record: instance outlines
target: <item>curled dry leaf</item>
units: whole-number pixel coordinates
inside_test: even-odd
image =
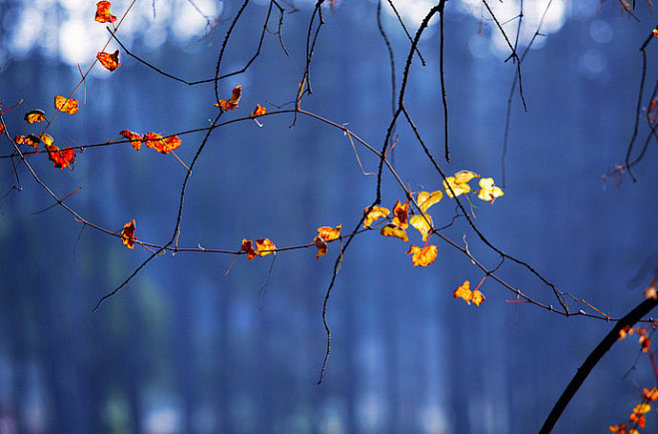
[[[254,110],[251,114],[250,116],[253,117],[261,116],[266,114],[267,110],[265,107],[260,106],[260,104],[257,104],[256,108]]]
[[[222,110],[227,111],[237,109],[238,105],[241,98],[242,90],[242,85],[237,85],[239,86],[234,87],[232,91],[232,97],[228,100],[220,100],[219,103],[213,104],[217,107],[221,106]]]
[[[42,110],[36,109],[26,113],[24,117],[24,120],[29,123],[32,124],[45,121],[46,117],[45,118],[45,114]]]
[[[398,238],[406,242],[409,242],[408,236],[404,229],[397,225],[393,223],[389,223],[381,228],[380,234],[387,237],[393,237]]]
[[[390,213],[390,210],[384,207],[377,206],[373,206],[369,213],[367,208],[363,211],[368,213],[365,219],[363,225],[364,227],[368,227],[375,221],[379,219],[387,217]]]
[[[102,65],[111,72],[115,70],[120,66],[119,57],[119,50],[117,49],[114,53],[98,52],[97,54],[97,58]]]
[[[108,22],[113,23],[118,18],[115,16],[110,14],[110,10],[111,4],[109,1],[99,1],[97,4],[97,10],[95,16],[95,21],[102,23]]]
[[[136,226],[135,219],[132,219],[131,221],[125,224],[123,229],[122,229],[120,237],[123,244],[130,249],[134,249],[135,241],[137,238],[135,235]]]
[[[425,267],[434,262],[436,258],[438,253],[438,248],[434,245],[429,245],[425,247],[421,248],[415,245],[411,245],[408,251],[404,253],[408,254],[412,254],[412,262],[414,266],[421,266]]]
[[[327,250],[328,248],[327,244],[323,238],[319,236],[316,236],[313,240],[317,249],[316,259],[318,259],[323,256],[327,254]]]
[[[54,99],[54,107],[58,110],[71,115],[78,113],[78,101],[72,98],[68,99],[65,96],[57,95]]]
[[[42,140],[38,137],[32,134],[30,134],[26,136],[18,135],[14,137],[14,142],[19,145],[26,144],[33,147],[34,149],[38,149],[38,146],[41,141]]]
[[[395,205],[393,211],[393,223],[405,230],[408,226],[408,220],[409,203],[405,203],[404,205],[398,200]]]
[[[244,239],[242,240],[241,251],[242,251],[246,252],[249,260],[250,261],[259,254],[258,253],[254,248],[251,239],[247,240],[248,239]]]

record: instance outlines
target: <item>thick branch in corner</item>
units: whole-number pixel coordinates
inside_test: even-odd
[[[589,355],[581,366],[556,403],[540,430],[539,433],[550,433],[559,419],[564,410],[572,398],[581,386],[589,374],[605,354],[619,338],[619,333],[625,326],[632,326],[658,305],[658,299],[647,298],[620,320]]]

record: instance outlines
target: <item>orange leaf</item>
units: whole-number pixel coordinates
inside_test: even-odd
[[[119,50],[117,49],[114,53],[98,52],[97,54],[97,58],[103,66],[111,72],[115,70],[120,66],[119,57]]]
[[[256,240],[256,247],[258,255],[262,257],[272,253],[276,254],[276,247],[272,241],[267,238],[263,238],[265,239],[260,239]]]
[[[45,113],[41,110],[37,109],[29,112],[25,114],[24,119],[27,122],[31,124],[40,122],[45,121],[46,117],[45,118]]]
[[[630,325],[627,325],[619,331],[619,339],[621,340],[625,339],[626,335],[632,330]]]
[[[651,390],[650,390],[646,388],[643,389],[643,392],[645,399],[651,401],[658,400],[658,388],[654,386]]]
[[[412,244],[406,254],[413,254],[412,261],[414,266],[421,266],[425,267],[435,261],[438,251],[437,247],[434,245],[429,245],[425,247],[421,248]]]
[[[483,302],[485,298],[483,294],[478,290],[477,289],[473,291],[471,295],[471,299],[478,307]]]
[[[242,91],[242,87],[243,86],[239,85],[232,89],[232,97],[228,100],[220,100],[218,105],[217,103],[213,104],[218,107],[222,106],[220,107],[225,111],[237,109],[238,105],[241,98]]]
[[[394,218],[393,219],[393,223],[404,229],[408,228],[408,224],[407,220],[408,218],[409,204],[406,202],[403,206],[399,200],[395,204],[393,211]]]
[[[252,244],[252,240],[250,239],[248,240],[244,239],[242,240],[241,251],[246,251],[249,260],[251,261],[254,257],[258,255],[258,252],[254,249]]]
[[[646,419],[644,415],[639,416],[635,413],[631,413],[629,417],[630,420],[636,424],[641,428],[645,428]]]
[[[368,213],[363,224],[364,227],[368,227],[375,221],[381,218],[385,218],[390,214],[390,210],[384,207],[374,206]],[[369,209],[367,208],[363,211],[365,212]]]
[[[470,281],[467,280],[453,292],[453,296],[456,298],[461,298],[465,300],[469,305],[471,302],[472,293],[470,289]]]
[[[265,107],[260,106],[260,104],[257,104],[256,108],[254,110],[251,114],[250,116],[253,117],[261,116],[266,114],[266,110],[267,111]]]
[[[334,228],[326,226],[324,226],[317,228],[318,236],[322,238],[324,241],[328,242],[333,241],[340,238],[340,233],[342,224],[340,224]]]
[[[95,21],[103,23],[109,22],[113,23],[118,18],[115,16],[110,14],[110,9],[111,3],[108,1],[101,1],[97,3],[97,10],[95,16]]]
[[[78,101],[72,98],[68,99],[63,96],[59,95],[54,98],[54,107],[58,110],[72,115],[78,113]]]
[[[407,242],[409,241],[408,236],[404,229],[397,225],[393,223],[389,223],[381,228],[380,233],[381,235],[389,237],[395,237]]]
[[[317,247],[318,251],[316,256],[316,260],[323,256],[327,254],[327,244],[323,238],[317,235],[314,239],[315,246]]]
[[[134,249],[135,240],[138,238],[134,235],[136,227],[135,218],[129,222],[125,224],[120,236],[122,241],[124,245],[131,249]]]
[[[649,412],[651,408],[650,404],[644,403],[640,403],[642,404],[638,404],[633,410],[633,413],[639,415],[645,414]]]
[[[47,145],[45,146],[48,151],[49,159],[53,162],[53,166],[57,168],[63,169],[69,166],[74,163],[75,159],[75,150],[69,147],[60,150],[57,146],[53,145]]]
[[[16,136],[14,139],[17,144],[23,144],[23,143],[33,147],[34,149],[38,149],[38,145],[41,141],[38,137],[32,134],[30,134],[26,136]]]
[[[120,134],[124,137],[130,140],[130,144],[132,145],[135,150],[140,150],[143,139],[142,135],[138,134],[126,129],[121,131]]]
[[[149,132],[144,136],[143,140],[146,146],[150,148],[155,149],[163,154],[167,154],[171,151],[177,149],[181,145],[182,141],[176,136],[165,137],[164,139],[162,135],[155,133]]]

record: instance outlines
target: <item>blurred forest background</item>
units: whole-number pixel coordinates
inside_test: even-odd
[[[413,267],[402,242],[370,232],[357,237],[348,250],[328,310],[334,346],[324,384],[316,385],[326,344],[320,311],[339,245],[329,245],[329,256],[316,260],[314,248],[278,253],[267,284],[272,255],[249,262],[241,255],[225,277],[234,256],[191,253],[160,256],[97,312],[91,312],[98,299],[124,280],[150,254],[139,247],[130,252],[118,240],[84,228],[58,207],[35,215],[53,202],[17,160],[22,192],[10,190],[16,179],[9,158],[0,163],[0,433],[63,433],[267,433],[523,433],[537,430],[578,366],[612,325],[597,319],[564,318],[529,305],[505,303],[515,296],[490,280],[482,286],[487,299],[478,309],[452,297],[452,291],[464,281],[478,282],[482,276],[464,255],[440,242],[438,260],[427,268]],[[655,148],[636,169],[637,184],[626,178],[619,188],[601,176],[623,159],[632,131],[642,61],[638,49],[656,23],[646,4],[638,2],[640,23],[625,15],[614,1],[554,1],[544,32],[522,65],[528,112],[524,113],[516,94],[512,112],[505,195],[492,206],[479,202],[475,211],[480,228],[503,250],[527,261],[559,286],[615,316],[623,315],[640,301],[658,260]],[[303,117],[290,129],[291,115],[233,124],[215,131],[190,180],[179,245],[238,249],[242,238],[270,238],[280,247],[310,242],[320,225],[353,227],[374,197],[376,178],[362,175],[349,142],[341,132]],[[85,70],[108,38],[104,25],[92,21],[96,2],[68,0],[0,1],[0,98],[5,108],[24,98],[24,103],[4,116],[14,135],[33,132],[21,119],[26,111],[40,107],[52,115],[52,97],[69,93],[80,79],[77,63]],[[480,2],[452,0],[446,4],[445,52],[452,149],[448,173],[469,169],[502,182],[501,157],[507,98],[515,70]],[[62,196],[82,187],[67,203],[92,221],[118,230],[135,217],[139,239],[166,243],[173,229],[184,168],[172,157],[125,145],[91,148],[78,155],[74,171],[54,169],[45,155],[30,160],[46,182]],[[339,1],[333,12],[327,8],[312,67],[313,93],[302,106],[349,128],[379,149],[391,118],[390,70],[387,50],[376,26],[377,1]],[[49,130],[60,147],[101,143],[125,129],[172,133],[205,126],[215,114],[213,85],[187,86],[157,74],[122,53],[120,68],[112,74],[98,68],[75,95],[82,104],[77,116],[61,114]],[[189,80],[212,78],[222,38],[241,2],[138,1],[117,34],[130,49],[158,67]],[[593,372],[558,424],[558,432],[600,432],[626,419],[642,388],[656,382],[647,358],[634,340],[618,344]],[[233,86],[242,85],[241,117],[259,103],[271,109],[294,99],[304,64],[305,39],[313,2],[287,2],[282,38],[291,56],[286,57],[275,34],[267,33],[260,57],[246,73],[220,82],[220,95],[227,98]],[[428,66],[414,63],[408,97],[409,108],[436,156],[443,155],[443,127],[438,60],[438,27],[434,21],[420,47]],[[412,191],[439,189],[441,183],[407,128],[401,127],[393,161]],[[228,46],[224,72],[240,69],[253,53],[268,5],[262,0],[249,5]],[[554,304],[553,294],[523,270],[505,266],[500,275],[535,298]],[[386,4],[381,18],[395,48],[398,77],[410,43]],[[493,267],[499,259],[479,243],[463,220],[444,232],[458,242],[465,233],[474,255]],[[398,0],[397,4],[413,34],[430,2]],[[535,31],[546,1],[526,2],[525,42]],[[177,155],[189,163],[202,135],[185,135]],[[518,15],[519,1],[506,0],[495,7],[502,23]],[[437,226],[450,222],[455,206],[446,199],[435,206]],[[386,176],[383,205],[390,207],[405,194]],[[649,49],[649,84],[655,80],[656,52]],[[360,149],[366,171],[375,171],[377,160]],[[122,14],[129,2],[114,1],[111,12]],[[1,138],[0,156],[12,153],[11,143]],[[658,418],[649,414],[647,432],[658,428]],[[637,369],[629,377],[621,378],[636,363]],[[514,35],[514,19],[504,26]]]

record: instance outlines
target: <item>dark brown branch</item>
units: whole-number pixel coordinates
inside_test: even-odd
[[[621,319],[588,356],[576,373],[556,403],[540,430],[539,433],[550,433],[559,419],[565,408],[593,369],[619,338],[619,332],[625,327],[632,326],[651,311],[658,303],[657,299],[646,299]]]

